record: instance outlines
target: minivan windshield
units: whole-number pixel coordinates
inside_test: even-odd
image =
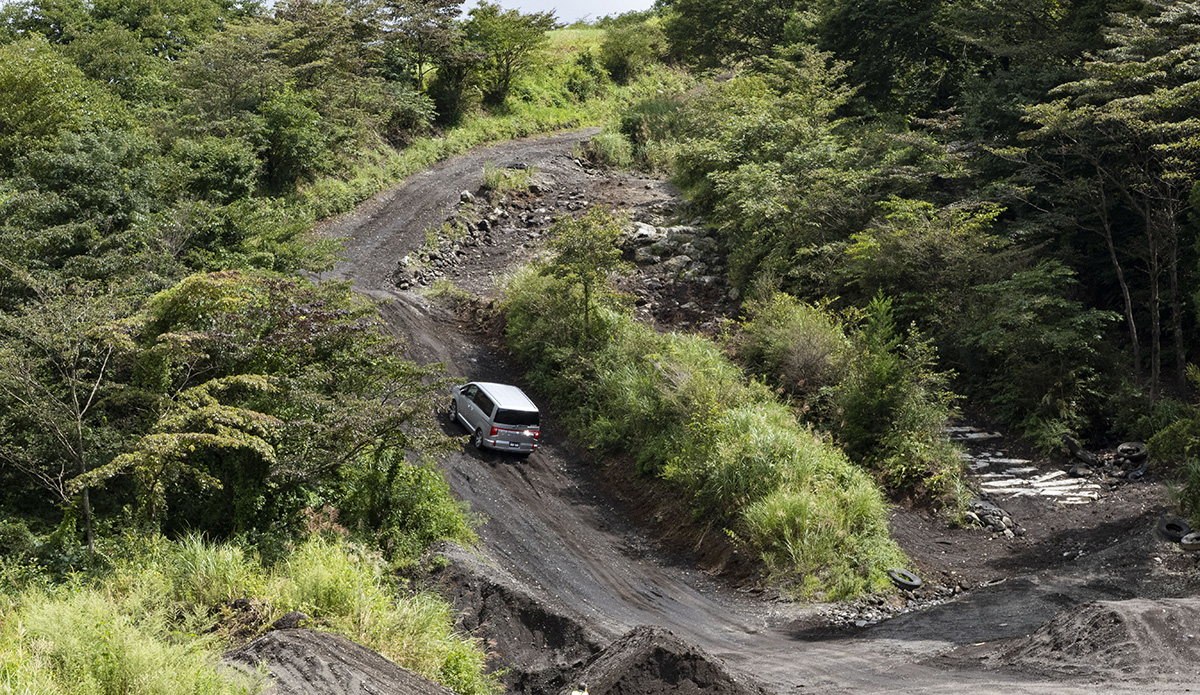
[[[520,426],[539,426],[539,411],[533,411],[499,409],[495,415],[494,420],[497,424],[502,424]]]

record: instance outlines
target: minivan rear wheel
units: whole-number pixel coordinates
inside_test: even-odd
[[[456,399],[452,399],[449,408],[449,415],[452,421],[452,422],[458,423],[458,411]]]
[[[482,429],[476,429],[472,438],[472,442],[475,447],[476,448],[481,450],[484,449],[484,435]]]

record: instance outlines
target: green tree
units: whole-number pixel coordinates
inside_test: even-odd
[[[258,108],[263,121],[262,135],[265,141],[264,172],[269,187],[276,191],[285,191],[294,186],[299,178],[315,173],[321,165],[321,156],[324,152],[325,138],[320,125],[320,115],[314,107],[315,94],[299,92],[289,85],[277,91]]]
[[[615,83],[624,84],[641,72],[651,63],[661,58],[665,50],[665,35],[656,25],[644,24],[628,24],[607,29],[600,50],[600,61]]]
[[[461,13],[460,4],[454,0],[384,0],[380,5],[384,35],[388,45],[388,62],[396,73],[406,75],[419,91],[424,89],[427,76],[443,59],[461,37],[461,28],[456,20]]]
[[[0,432],[0,461],[19,470],[66,508],[78,504],[83,516],[88,551],[95,551],[92,503],[85,475],[108,462],[124,445],[119,420],[130,415],[122,401],[122,370],[127,374],[133,345],[124,322],[131,310],[130,301],[110,289],[94,284],[43,284],[14,266],[3,262],[4,269],[23,280],[33,291],[35,299],[20,311],[0,312]]]
[[[805,8],[796,0],[751,0],[735,3],[722,0],[674,0],[670,4],[664,25],[664,30],[673,54],[687,62],[709,68],[751,57],[769,56],[773,49],[784,42],[788,24]]]
[[[962,52],[938,26],[936,21],[945,0],[850,0],[833,3],[831,9],[819,19],[818,47],[851,64],[846,73],[851,83],[860,85],[859,98],[872,110],[927,115],[946,107],[965,70],[962,61]]]
[[[88,77],[103,85],[125,100],[151,103],[160,102],[169,96],[173,89],[167,78],[170,64],[166,59],[146,53],[136,33],[110,19],[96,25],[72,32],[72,40],[63,49],[64,54],[72,58]]]
[[[464,25],[464,34],[467,40],[486,56],[483,62],[483,90],[485,102],[494,105],[500,105],[505,101],[515,78],[530,65],[535,54],[547,41],[546,32],[556,27],[557,23],[553,12],[539,12],[524,14],[516,10],[503,10],[500,5],[483,0],[469,12],[470,18]]]
[[[439,367],[421,367],[399,357],[403,349],[376,321],[376,306],[357,297],[345,283],[312,284],[298,279],[281,279],[234,272],[193,276],[150,299],[136,331],[139,364],[136,382],[140,388],[159,395],[155,424],[130,454],[104,473],[131,472],[141,479],[144,510],[159,510],[167,503],[175,510],[166,522],[172,529],[191,525],[217,533],[293,527],[298,521],[298,511],[317,495],[338,505],[345,477],[374,455],[437,451],[446,441],[433,421],[444,386]]]
[[[1199,86],[1192,74],[1191,52],[1200,40],[1200,8],[1188,3],[1151,4],[1152,16],[1114,15],[1115,25],[1105,33],[1113,46],[1085,64],[1083,79],[1058,86],[1055,100],[1028,108],[1027,119],[1035,128],[1024,135],[1038,147],[1033,161],[1044,175],[1055,179],[1064,200],[1088,200],[1117,274],[1123,280],[1122,258],[1136,258],[1145,275],[1150,346],[1148,387],[1152,401],[1157,400],[1162,384],[1164,286],[1175,365],[1174,386],[1184,388],[1187,345],[1184,336],[1184,285],[1179,264],[1184,250],[1192,241],[1185,237],[1184,213],[1200,160],[1200,119],[1193,114]],[[1140,231],[1126,247],[1115,247],[1109,205],[1115,199],[1138,220]],[[1132,341],[1138,341],[1132,303],[1127,299],[1124,307]]]
[[[115,128],[127,122],[121,102],[101,86],[87,79],[80,70],[40,36],[0,46],[0,172],[8,167],[16,154],[36,149],[49,143],[59,134],[65,132],[80,133],[99,128]]]
[[[177,60],[189,49],[197,45],[209,34],[218,29],[223,20],[232,13],[228,11],[233,4],[214,0],[92,0],[92,17],[99,22],[110,20],[136,34],[141,42],[146,53],[169,60]]]
[[[0,39],[6,34],[13,39],[38,34],[51,43],[66,43],[70,41],[74,30],[87,25],[90,19],[88,3],[84,0],[16,0],[0,5]]]
[[[622,267],[621,252],[617,244],[623,232],[624,220],[601,208],[594,207],[580,217],[563,216],[556,222],[550,236],[550,247],[555,255],[543,272],[562,279],[580,287],[582,293],[583,339],[585,346],[590,340],[590,317],[592,309],[592,299],[598,285]]]

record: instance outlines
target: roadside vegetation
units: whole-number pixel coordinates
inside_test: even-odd
[[[563,218],[552,233],[553,259],[543,265],[528,265],[507,283],[504,307],[509,348],[526,364],[532,384],[564,413],[574,436],[602,453],[626,453],[642,474],[659,478],[686,493],[698,520],[728,532],[760,554],[777,581],[804,597],[843,598],[887,588],[886,569],[904,564],[903,556],[888,535],[885,501],[879,486],[832,442],[804,424],[762,384],[749,380],[712,340],[680,333],[662,333],[633,319],[622,297],[612,292],[606,277],[617,268],[614,246],[622,221],[596,208],[579,220]]]
[[[398,664],[467,695],[497,692],[497,682],[482,675],[484,652],[473,641],[453,633],[449,605],[435,595],[410,593],[389,583],[382,558],[362,547],[328,534],[314,534],[269,564],[237,543],[208,543],[193,534],[172,542],[160,536],[128,535],[111,538],[110,570],[100,577],[27,587],[20,595],[12,595],[15,565],[2,568],[7,587],[0,604],[0,683],[6,692],[75,693],[257,693],[271,683],[264,673],[239,673],[219,666],[218,652],[294,610],[309,616],[305,626],[341,634],[390,658]]]
[[[693,78],[659,63],[617,84],[595,60],[605,32],[593,26],[562,31],[550,13],[522,14],[485,2],[464,15],[456,3],[235,2],[158,0],[142,3],[20,0],[0,7],[0,554],[4,584],[0,688],[46,692],[166,692],[185,680],[195,692],[242,691],[214,671],[218,653],[232,643],[208,633],[222,602],[245,597],[272,614],[295,607],[311,615],[317,628],[338,631],[464,693],[491,691],[481,646],[452,636],[447,606],[386,580],[387,572],[415,562],[436,539],[474,542],[470,512],[453,499],[433,459],[448,446],[433,418],[446,382],[439,366],[415,366],[377,321],[375,308],[342,284],[307,280],[337,261],[340,245],[309,234],[315,220],[341,211],[437,160],[482,143],[603,122],[619,102],[690,84]],[[153,595],[186,553],[230,556],[240,579],[222,596]],[[527,187],[529,172],[491,172],[494,186]],[[313,524],[343,539],[322,546]],[[362,604],[327,607],[340,591]],[[306,578],[286,574],[307,562]]]
[[[698,517],[759,551],[776,579],[806,596],[845,597],[886,586],[885,568],[905,563],[886,531],[888,501],[956,510],[964,494],[956,457],[940,430],[961,406],[1054,454],[1067,433],[1088,441],[1145,439],[1160,470],[1177,478],[1179,506],[1200,523],[1200,442],[1191,347],[1197,343],[1197,145],[1192,64],[1196,8],[1179,2],[1119,8],[1090,0],[1052,9],[1017,4],[830,2],[669,0],[652,10],[559,29],[552,15],[444,2],[148,0],[144,3],[18,0],[0,7],[0,592],[0,684],[19,691],[123,691],[164,670],[195,680],[197,692],[255,689],[212,676],[223,638],[213,611],[234,597],[258,600],[267,612],[301,607],[322,627],[367,643],[463,692],[488,692],[479,647],[451,636],[445,606],[389,583],[387,570],[413,562],[437,538],[472,542],[471,520],[430,462],[445,445],[433,419],[444,385],[439,367],[411,364],[348,285],[306,280],[337,262],[339,244],[309,235],[314,220],[340,212],[434,161],[484,143],[567,127],[606,126],[578,155],[602,166],[634,166],[672,176],[729,253],[728,281],[748,299],[742,319],[720,343],[637,324],[606,279],[621,266],[610,244],[623,223],[600,214],[559,224],[549,261],[513,277],[505,304],[512,348],[589,446],[629,452],[638,469],[684,491]],[[230,568],[211,593],[184,596],[172,583],[185,554]],[[527,188],[529,172],[489,170],[488,187]]]

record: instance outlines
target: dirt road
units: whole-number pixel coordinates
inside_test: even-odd
[[[899,509],[893,521],[894,533],[932,588],[962,585],[950,600],[870,625],[834,624],[828,606],[796,606],[735,589],[697,568],[687,548],[665,547],[634,522],[621,500],[612,496],[607,475],[567,442],[552,413],[547,413],[542,448],[528,460],[475,452],[466,446],[442,464],[453,490],[483,518],[481,557],[492,566],[516,579],[548,606],[576,618],[610,641],[640,625],[661,626],[723,661],[728,670],[753,678],[770,692],[1094,693],[1099,682],[1109,692],[1183,692],[1198,680],[1189,649],[1200,637],[1191,608],[1164,622],[1138,618],[1146,612],[1112,610],[1107,621],[1123,626],[1074,658],[1062,642],[1087,638],[1095,627],[1086,620],[1062,621],[1056,639],[1035,640],[1038,629],[1057,615],[1082,610],[1086,602],[1179,597],[1195,592],[1196,561],[1154,534],[1154,522],[1162,512],[1163,487],[1151,480],[1114,491],[1087,508],[1062,509],[1038,500],[1014,500],[1009,510],[1024,523],[1024,537],[1006,540],[979,529],[950,529],[936,519]],[[456,214],[460,191],[478,189],[485,161],[504,166],[535,166],[544,192],[531,215],[570,198],[596,204],[647,206],[669,201],[671,190],[660,182],[589,170],[574,159],[575,144],[591,134],[586,131],[480,149],[433,167],[323,228],[322,233],[348,238],[346,260],[324,276],[350,279],[366,295],[393,300],[382,313],[396,332],[408,339],[414,360],[443,362],[452,376],[523,383],[523,378],[498,347],[486,344],[467,322],[416,293],[397,291],[392,280],[398,260],[421,246],[427,229]],[[477,294],[488,293],[498,273],[533,254],[533,235],[499,229],[496,246],[468,253],[447,278]],[[1126,661],[1095,657],[1119,642],[1137,663],[1182,663],[1174,668],[1130,670]],[[447,420],[447,433],[465,434]]]

